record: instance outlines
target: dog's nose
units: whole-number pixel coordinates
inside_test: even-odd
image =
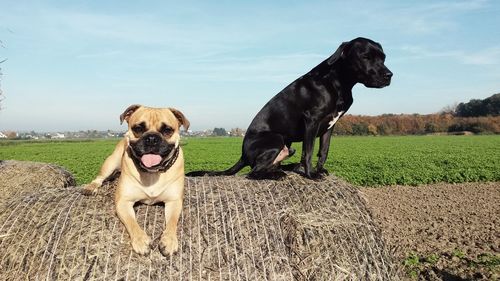
[[[144,137],[144,141],[146,145],[150,145],[152,146],[156,145],[160,143],[161,139],[158,135],[152,134],[154,135],[148,135]]]
[[[384,74],[384,78],[387,80],[391,79],[391,78],[393,75],[394,74],[390,71],[388,71]]]

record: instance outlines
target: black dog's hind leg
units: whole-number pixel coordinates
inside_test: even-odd
[[[300,163],[288,163],[290,164],[285,164],[280,166],[282,170],[287,171],[291,171],[299,173],[298,172],[298,168],[302,166],[301,165]],[[291,147],[291,143],[287,143],[286,145],[288,149],[289,152],[287,158],[289,158],[293,156],[296,152],[296,149],[295,149]]]
[[[281,165],[280,168],[284,171],[289,171],[294,172],[300,174],[304,174],[304,170],[302,164],[300,163],[289,163],[287,164]],[[295,149],[291,147],[291,143],[289,143],[285,145],[288,147],[289,153],[287,158],[289,158],[293,156],[296,152],[296,149]]]
[[[320,136],[320,143],[319,150],[317,156],[318,156],[318,160],[316,168],[316,172],[320,174],[328,175],[329,174],[327,170],[323,167],[325,162],[327,158],[330,145],[331,136],[334,128],[330,128],[332,129],[327,130],[324,134]]]
[[[256,160],[256,164],[248,175],[249,178],[254,179],[268,179],[277,180],[286,177],[286,173],[279,169],[279,164],[274,163],[274,161],[279,153],[280,153],[281,149],[272,149],[264,152],[259,155]]]
[[[278,134],[264,133],[254,137],[252,137],[252,143],[246,148],[250,151],[252,151],[252,155],[255,159],[250,159],[252,169],[248,175],[249,178],[254,179],[268,179],[279,180],[287,175],[280,168],[280,162],[290,154],[288,147],[284,144],[282,136]],[[248,158],[250,153],[246,153]]]

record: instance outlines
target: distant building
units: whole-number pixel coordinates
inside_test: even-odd
[[[56,133],[53,135],[51,135],[51,138],[54,139],[64,139],[65,137],[65,135],[61,133]]]
[[[12,139],[16,139],[18,137],[18,133],[13,131],[3,131],[5,132],[0,132],[0,138],[5,139],[3,138]]]
[[[239,128],[234,128],[229,132],[230,136],[237,137],[243,137],[245,135],[245,131],[243,129]]]

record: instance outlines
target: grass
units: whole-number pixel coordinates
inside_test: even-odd
[[[476,267],[479,266],[483,266],[487,267],[491,269],[500,269],[500,254],[493,255],[493,254],[486,253],[484,254],[479,255],[477,259],[472,261],[471,264]]]
[[[500,181],[500,136],[492,135],[488,136],[412,136],[390,137],[334,137],[325,167],[332,173],[356,185],[370,186],[399,184],[412,185],[446,182],[453,183],[483,181]],[[79,184],[89,182],[97,173],[104,160],[112,151],[118,140],[107,140],[77,141],[0,141],[0,159],[26,160],[55,163],[68,169],[74,174]],[[242,138],[220,138],[183,138],[186,171],[203,169],[212,170],[228,169],[240,158]],[[301,153],[300,144],[293,144],[298,151],[288,162],[299,162]],[[249,172],[247,167],[242,173]]]
[[[465,264],[465,267],[472,268],[483,268],[489,271],[500,272],[500,255],[487,253],[480,254],[476,257],[468,256],[460,249],[455,249],[450,253],[444,252],[439,254],[435,253],[427,256],[414,253],[409,253],[403,261],[403,265],[407,275],[411,279],[418,279],[422,272],[429,268],[433,267],[440,262],[442,262],[442,268],[445,264],[454,263],[456,268],[459,268],[461,264]],[[453,258],[458,259],[457,261],[453,261]],[[463,260],[466,263],[462,263]]]
[[[391,185],[396,184],[411,185],[426,184],[438,182],[447,182],[451,183],[485,181],[500,181],[500,136],[411,136],[407,137],[380,137],[338,138],[333,145],[333,152],[329,156],[330,160],[326,168],[333,171],[339,176],[352,183],[360,185]]]

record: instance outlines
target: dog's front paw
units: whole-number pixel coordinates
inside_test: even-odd
[[[131,242],[133,250],[137,253],[143,255],[149,254],[150,250],[151,240],[149,236],[143,231],[142,232],[142,233],[137,234],[133,237],[131,238]]]
[[[160,241],[159,245],[159,249],[161,253],[163,256],[167,257],[173,254],[178,251],[178,240],[176,235],[174,234],[169,235],[167,234],[163,234]]]
[[[310,172],[309,174],[305,174],[305,177],[312,180],[316,181],[320,181],[324,179],[324,175],[320,173],[316,172]]]
[[[87,196],[94,195],[96,194],[98,189],[99,189],[100,185],[96,183],[91,183],[83,186],[80,191],[82,194]]]
[[[329,174],[328,170],[327,170],[324,168],[318,168],[317,167],[316,172],[321,175],[328,176]]]

